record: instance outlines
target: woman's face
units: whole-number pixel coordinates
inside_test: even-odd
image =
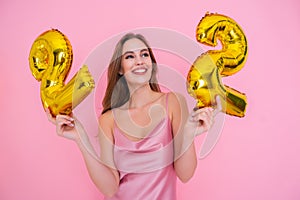
[[[133,38],[126,41],[123,46],[121,62],[121,68],[120,73],[124,75],[128,84],[128,85],[137,84],[142,84],[149,83],[150,77],[151,79],[152,69],[152,62],[147,46],[140,40],[136,38]]]

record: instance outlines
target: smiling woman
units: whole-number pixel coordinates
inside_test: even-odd
[[[129,100],[130,93],[129,90],[128,85],[130,81],[130,73],[126,73],[134,66],[136,70],[140,66],[142,61],[142,67],[147,68],[151,68],[151,73],[150,80],[148,79],[149,84],[150,88],[154,91],[160,92],[160,90],[157,79],[156,75],[157,71],[157,65],[156,60],[152,51],[146,40],[142,35],[130,33],[123,36],[117,44],[110,63],[108,70],[108,83],[105,95],[103,101],[103,109],[102,113],[104,113],[108,110],[118,107],[122,105]],[[124,79],[128,76],[129,80]],[[134,62],[138,61],[138,63]],[[126,75],[123,77],[122,75]]]
[[[91,178],[99,190],[110,200],[145,199],[176,199],[176,183],[177,177],[183,182],[187,182],[193,175],[197,165],[194,143],[194,137],[208,130],[212,125],[214,117],[221,109],[220,99],[217,98],[218,107],[214,111],[210,108],[204,108],[192,110],[189,115],[185,97],[171,92],[165,93],[161,91],[157,79],[157,64],[152,50],[143,36],[138,34],[128,33],[120,39],[115,48],[108,70],[108,81],[105,96],[103,100],[103,110],[99,120],[99,131],[98,135],[101,151],[100,162],[88,152],[83,143],[82,134],[86,134],[83,125],[74,117],[59,115],[54,120],[48,112],[49,119],[56,124],[58,134],[67,138],[75,140],[82,153]]]
[[[127,41],[125,42],[123,48],[123,55],[121,61],[122,68],[120,69],[120,73],[121,75],[125,75],[127,82],[127,83],[131,85],[130,88],[134,87],[134,83],[140,82],[140,84],[144,82],[144,83],[148,83],[149,80],[151,76],[152,68],[152,64],[148,49],[147,48],[145,44],[141,41],[141,40],[134,38]],[[138,49],[133,49],[136,48]]]

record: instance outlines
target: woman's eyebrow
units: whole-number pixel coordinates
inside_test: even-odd
[[[132,53],[133,55],[134,51],[126,51],[123,55],[127,54],[131,54]],[[140,52],[147,51],[149,50],[146,48],[145,49],[141,49]]]
[[[125,51],[127,52],[123,53],[123,55],[128,54],[134,53],[134,51]]]
[[[148,49],[146,48],[144,49],[142,49],[141,52],[146,51],[148,51]]]

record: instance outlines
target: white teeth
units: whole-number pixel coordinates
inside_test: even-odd
[[[135,73],[143,73],[147,71],[148,70],[144,68],[140,68],[132,71]]]

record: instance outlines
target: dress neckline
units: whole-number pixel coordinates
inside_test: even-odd
[[[163,122],[166,122],[163,124],[167,124],[169,127],[170,121],[170,119],[168,111],[168,97],[169,93],[164,93],[166,94],[161,96],[165,96],[166,100],[165,105],[166,113],[165,117],[163,117],[161,121],[154,126],[145,137],[140,137],[142,138],[131,136],[131,137],[136,139],[133,139],[129,138],[128,134],[127,134],[114,122],[113,132],[114,132],[113,136],[115,139],[115,133],[118,132],[119,132],[119,135],[127,141],[135,143],[138,143],[143,141],[156,135],[157,134],[153,134],[153,133],[158,131],[159,130],[165,126],[162,126]]]
[[[119,135],[127,141],[135,143],[138,143],[143,141],[147,139],[155,136],[156,134],[153,133],[157,132],[167,125],[169,121],[169,117],[167,113],[166,115],[158,124],[154,126],[152,130],[149,131],[149,135],[148,133],[145,137],[138,138],[138,137],[131,136],[132,138],[136,138],[136,140],[134,139],[129,138],[128,134],[127,134],[120,128],[114,123],[114,138],[116,133]]]

